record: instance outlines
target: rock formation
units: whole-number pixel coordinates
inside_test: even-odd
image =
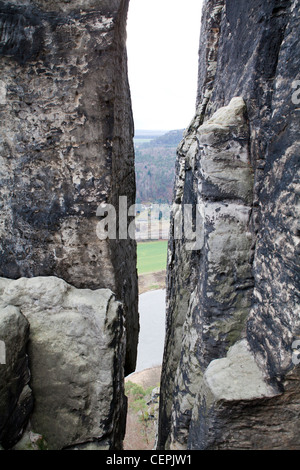
[[[102,202],[117,205],[119,196],[128,196],[128,206],[135,203],[135,184],[132,116],[127,73],[127,61],[125,48],[127,0],[113,1],[96,0],[69,2],[36,0],[38,1],[0,2],[0,25],[1,83],[0,118],[2,123],[0,180],[1,184],[0,275],[9,278],[56,275],[78,288],[110,288],[123,303],[130,334],[127,343],[126,372],[132,372],[135,367],[137,336],[137,290],[135,244],[132,240],[100,241],[95,230],[100,219],[96,217],[98,207]]]
[[[5,342],[8,356],[7,365],[3,370],[12,377],[10,370],[12,362],[22,380],[28,381],[28,374],[22,369],[27,363],[21,355],[19,367],[15,356],[10,360],[10,355],[16,355],[16,346],[19,357],[23,351],[30,324],[30,341],[28,349],[31,376],[30,385],[34,399],[34,408],[29,410],[31,428],[42,435],[50,449],[93,446],[100,449],[121,448],[126,414],[126,404],[123,391],[125,351],[124,317],[121,303],[116,301],[113,293],[108,289],[91,290],[87,289],[78,289],[55,277],[36,277],[28,279],[7,280],[0,299],[1,311],[1,322],[19,323],[21,331],[16,328],[13,334],[19,334],[20,342],[15,339]],[[30,400],[29,388],[25,381],[25,390],[19,387],[22,396],[18,400],[18,406],[25,408],[21,400],[26,397],[28,404],[33,404]],[[1,395],[1,410],[3,396],[13,396],[13,387],[10,382],[1,380],[1,386],[5,386],[6,394]],[[10,406],[3,407],[6,412],[10,412]],[[15,443],[3,439],[3,444],[10,443]],[[9,332],[13,329],[5,327],[4,331]],[[25,411],[22,415],[26,419]]]
[[[299,77],[299,1],[272,0],[268,2],[221,0],[206,0],[204,4],[199,61],[199,83],[196,115],[187,130],[178,151],[175,187],[168,260],[167,327],[162,376],[158,449],[299,449],[299,369],[292,348],[300,333],[299,305],[296,300],[299,289],[299,227],[297,221],[297,195],[299,191],[299,101],[293,100],[294,83]],[[183,218],[185,204],[192,204],[197,208],[192,217],[198,241],[193,250],[185,234],[177,240],[175,229]]]
[[[5,291],[0,319],[0,340],[7,343],[8,364],[0,365],[1,385],[10,395],[11,389],[6,377],[18,384],[9,400],[4,397],[1,402],[0,443],[8,449],[23,432],[29,417],[33,431],[43,434],[51,448],[63,448],[95,441],[111,448],[120,448],[125,426],[125,407],[122,377],[135,369],[138,334],[136,248],[134,240],[100,240],[97,235],[97,208],[102,204],[112,204],[117,208],[119,196],[127,196],[129,206],[135,202],[135,183],[132,112],[127,73],[126,40],[126,19],[129,0],[24,0],[0,1],[0,113],[1,125],[0,148],[0,275],[4,284],[14,280]],[[27,353],[29,357],[31,379],[27,365]],[[20,338],[13,349],[13,338]]]
[[[17,307],[10,305],[2,305],[2,301],[0,304],[0,337],[5,345],[5,357],[4,364],[0,365],[0,442],[4,447],[9,448],[13,446],[18,440],[22,434],[22,431],[26,426],[33,407],[33,398],[31,389],[29,386],[30,375],[27,352],[27,345],[29,337],[29,323]],[[2,279],[0,281],[0,297],[11,281]]]
[[[135,200],[133,130],[125,44],[128,0],[0,0],[0,209],[0,447],[19,449],[25,444],[37,448],[45,441],[50,449],[121,449],[125,425],[124,375],[135,369],[138,333],[136,247],[132,239],[98,240],[98,206],[109,203],[118,208],[119,196],[126,196],[129,207]],[[179,145],[168,257],[168,281],[166,338],[160,394],[158,449],[300,449],[299,426],[299,368],[300,324],[297,297],[299,293],[299,231],[297,198],[299,194],[299,36],[299,0],[205,0],[199,54],[199,82],[196,114]],[[190,221],[196,238],[191,240]],[[186,214],[187,205],[195,209]]]

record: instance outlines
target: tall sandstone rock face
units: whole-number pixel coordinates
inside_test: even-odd
[[[132,240],[100,241],[97,235],[97,207],[104,202],[117,205],[119,196],[127,196],[129,206],[135,202],[135,185],[132,111],[127,75],[126,36],[127,0],[109,2],[101,0],[78,1],[0,1],[0,108],[1,130],[0,202],[1,206],[0,237],[0,275],[7,278],[42,276],[58,276],[78,288],[110,288],[123,303],[128,329],[126,372],[134,371],[138,330],[137,311],[136,245]]]
[[[16,281],[15,294],[1,299],[0,329],[7,344],[9,363],[0,365],[2,377],[9,375],[18,385],[7,406],[1,401],[0,433],[2,445],[9,448],[23,432],[29,417],[34,431],[44,434],[52,448],[70,447],[95,441],[111,448],[120,447],[124,431],[126,407],[122,377],[135,369],[138,334],[138,296],[135,240],[99,240],[97,208],[104,204],[112,204],[118,209],[119,196],[126,196],[128,206],[135,203],[135,183],[132,112],[127,73],[126,38],[126,21],[129,0],[13,0],[0,2],[0,233],[0,275],[4,284]],[[15,322],[22,339],[14,348],[10,333]],[[5,394],[13,393],[3,379]],[[26,293],[32,279],[37,283]],[[51,383],[48,392],[44,387]],[[57,291],[52,288],[57,281]],[[73,367],[76,378],[71,376]]]
[[[158,449],[299,449],[300,399],[298,355],[292,348],[297,348],[300,335],[299,288],[299,204],[299,156],[300,150],[299,127],[299,55],[299,0],[244,1],[224,0],[205,0],[200,44],[199,83],[196,114],[178,149],[176,176],[168,260],[167,326],[162,376]],[[178,224],[185,224],[184,209],[185,204],[195,205],[193,221],[197,240],[193,247],[186,231],[178,238]]]

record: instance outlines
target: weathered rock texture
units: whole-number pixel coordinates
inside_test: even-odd
[[[300,400],[299,369],[292,361],[292,343],[300,334],[300,314],[297,299],[299,291],[299,235],[297,198],[299,194],[299,107],[292,98],[294,91],[293,82],[299,79],[299,55],[295,52],[299,46],[299,0],[275,0],[267,1],[205,0],[204,4],[199,66],[199,84],[196,115],[178,149],[177,167],[168,261],[167,329],[162,375],[158,448],[187,449],[299,449]],[[193,222],[198,224],[198,243],[194,251],[185,235],[176,241],[176,221],[181,220],[184,204],[197,204]]]
[[[135,203],[135,184],[132,113],[127,75],[126,38],[126,19],[129,0],[50,1],[46,0],[16,1],[0,1],[0,114],[1,124],[0,147],[0,276],[14,279],[37,276],[58,276],[78,288],[110,288],[123,303],[128,334],[127,342],[126,373],[132,372],[135,367],[138,330],[136,256],[135,242],[131,240],[99,240],[95,231],[99,220],[96,216],[97,208],[102,202],[117,205],[119,196],[128,196],[128,206]]]
[[[0,334],[4,323],[9,323],[11,327],[4,326],[8,360],[7,366],[2,365],[0,371],[10,379],[6,383],[1,377],[1,425],[4,413],[9,415],[13,425],[14,414],[10,410],[16,406],[24,409],[23,413],[15,413],[18,417],[23,416],[25,422],[17,423],[19,432],[27,424],[30,411],[30,428],[44,437],[49,449],[80,448],[90,446],[100,449],[117,449],[122,447],[126,414],[126,402],[124,394],[125,329],[122,305],[108,289],[91,290],[87,289],[78,289],[55,277],[36,277],[16,280],[2,280],[5,284],[0,300],[1,312]],[[13,443],[14,435],[7,437],[9,428],[4,421],[5,434],[1,444],[9,448]],[[27,384],[29,379],[25,348],[30,324],[30,338],[28,350],[31,376],[29,389]],[[12,403],[5,404],[6,396],[16,400]],[[34,406],[32,412],[32,400],[30,387],[34,398]],[[18,386],[13,388],[13,378]],[[13,336],[11,340],[7,339],[9,333]],[[15,371],[14,376],[11,370],[13,366]]]
[[[33,407],[33,399],[32,392],[29,386],[30,375],[28,363],[27,349],[27,345],[29,337],[29,324],[27,320],[16,306],[8,305],[3,305],[0,301],[0,337],[5,346],[5,356],[4,364],[0,364],[0,444],[6,448],[10,448],[17,442],[26,426]],[[10,280],[0,279],[0,298],[5,289],[9,284]]]
[[[127,73],[126,38],[126,20],[129,0],[50,0],[0,1],[0,226],[0,266],[1,286],[5,284],[0,315],[0,341],[6,342],[8,363],[0,366],[0,441],[5,448],[10,448],[21,436],[30,418],[29,430],[42,434],[50,448],[121,448],[126,418],[126,407],[123,388],[123,376],[135,370],[138,334],[136,247],[133,240],[100,240],[97,235],[97,208],[104,203],[112,204],[118,209],[119,196],[127,196],[129,206],[135,203],[135,183],[132,112]],[[29,355],[30,373],[26,362]]]

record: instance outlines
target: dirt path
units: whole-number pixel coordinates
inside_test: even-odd
[[[157,420],[145,421],[141,419],[141,415],[135,412],[130,405],[132,399],[129,397],[126,429],[126,433],[124,441],[124,450],[150,450],[154,449],[156,436],[156,432]],[[156,387],[160,385],[161,370],[161,366],[150,368],[132,374],[125,379],[125,382],[131,382],[140,386],[145,390]],[[166,285],[166,271],[162,271],[148,274],[140,275],[138,279],[139,285],[139,295],[154,290],[161,289],[165,289]]]
[[[129,394],[128,399],[128,408],[126,428],[126,433],[123,445],[124,445],[124,450],[151,450],[155,448],[155,444],[157,428],[157,419],[148,420],[141,419],[142,415],[131,406],[132,402],[132,398]],[[146,369],[140,372],[134,373],[129,376],[125,379],[125,382],[131,382],[140,386],[145,390],[156,387],[160,385],[161,369],[161,365],[150,369]]]

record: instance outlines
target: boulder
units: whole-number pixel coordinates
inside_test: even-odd
[[[28,352],[30,361],[31,378],[30,383],[34,397],[34,408],[30,419],[33,432],[42,435],[50,449],[60,449],[93,443],[100,447],[115,448],[121,447],[126,416],[126,406],[123,390],[125,347],[124,320],[122,307],[110,290],[106,289],[93,290],[85,289],[78,289],[55,277],[36,277],[6,282],[1,299],[4,306],[3,310],[16,311],[20,309],[25,323],[30,325],[30,340]]]
[[[5,353],[0,364],[0,443],[5,449],[10,448],[17,442],[26,426],[33,408],[33,398],[31,389],[28,384],[30,379],[30,375],[28,363],[27,348],[29,336],[29,322],[20,311],[18,307],[10,305],[3,305],[0,298],[0,340],[4,346],[3,350]],[[3,287],[3,282],[0,282],[0,293],[2,284]]]

